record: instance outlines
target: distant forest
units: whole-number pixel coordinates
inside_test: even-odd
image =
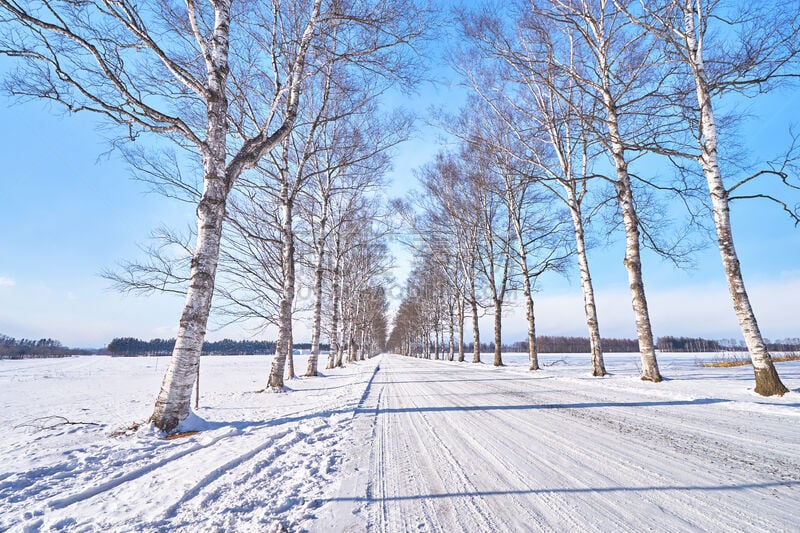
[[[657,339],[656,344],[657,350],[665,352],[704,352],[743,351],[747,350],[743,340],[732,339],[712,340],[701,338],[664,336]],[[589,339],[581,337],[551,336],[537,336],[537,348],[540,353],[590,353]],[[638,340],[629,339],[603,338],[602,343],[603,352],[639,352]],[[777,352],[800,351],[800,338],[787,338],[771,342],[765,338],[768,350]],[[527,352],[527,341],[522,341],[509,345],[504,345],[503,351],[512,352]],[[494,343],[482,346],[482,351],[490,352],[494,350]]]
[[[0,333],[0,358],[7,359],[62,357],[106,353],[116,356],[170,355],[176,339],[154,339],[146,341],[130,337],[113,339],[105,349],[76,349],[63,346],[61,342],[49,338],[36,340],[28,339],[16,339]],[[747,351],[742,340],[733,339],[711,340],[702,338],[665,336],[657,339],[657,349],[666,352],[700,352]],[[225,339],[220,341],[204,343],[203,355],[275,354],[275,341],[240,341]],[[553,336],[542,335],[536,338],[539,353],[589,353],[589,339],[581,337]],[[604,352],[638,352],[638,341],[631,339],[611,339],[602,339]],[[767,342],[768,350],[776,352],[789,352],[800,351],[800,338],[787,338]],[[503,345],[503,352],[527,352],[527,341]],[[481,343],[481,352],[493,352],[494,343]],[[310,350],[310,343],[299,343],[294,345],[295,350]],[[326,344],[321,344],[320,349],[325,352],[330,347]],[[465,345],[465,351],[472,351],[472,343]]]
[[[75,355],[89,355],[98,353],[98,350],[77,349],[69,348],[62,345],[59,341],[48,338],[36,340],[30,339],[18,339],[0,334],[0,358],[7,359],[16,359],[42,357],[42,358],[59,357],[67,357]]]
[[[171,355],[176,339],[154,339],[146,341],[135,338],[127,337],[113,339],[106,348],[109,354],[117,356]],[[275,353],[275,342],[251,340],[238,341],[229,339],[214,342],[204,341],[202,355],[243,355],[247,354],[258,355],[270,355]],[[311,343],[299,343],[294,345],[295,350],[310,350]],[[321,344],[319,349],[327,351],[329,345]]]

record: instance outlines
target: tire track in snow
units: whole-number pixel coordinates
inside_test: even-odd
[[[475,487],[471,485],[453,454],[447,453],[447,444],[425,416],[417,416],[413,410],[417,405],[402,384],[393,384],[394,372],[383,373],[387,380],[384,386],[394,391],[388,397],[396,400],[379,405],[379,412],[396,408],[400,398],[412,404],[411,413],[380,414],[377,419],[381,437],[375,445],[378,459],[371,469],[378,478],[377,485],[382,489],[372,499],[377,508],[376,513],[380,518],[376,531],[443,531],[464,530],[487,531],[491,529],[492,522],[488,515],[473,498],[436,498],[449,491],[474,492]],[[428,498],[415,496],[416,494],[432,496]]]
[[[443,469],[469,470],[462,460],[466,456],[484,457],[487,470],[475,478],[478,484],[497,486],[480,492],[462,486],[445,496],[451,499],[470,493],[503,500],[504,511],[494,518],[495,524],[518,525],[523,509],[538,509],[548,526],[533,519],[527,526],[537,529],[629,529],[634,526],[671,530],[695,529],[700,525],[719,531],[734,529],[783,530],[793,521],[789,506],[772,506],[777,516],[770,518],[751,499],[768,497],[770,489],[781,485],[768,477],[761,483],[746,480],[756,472],[764,478],[763,465],[790,465],[794,462],[773,462],[767,455],[753,454],[747,460],[759,464],[751,471],[739,467],[726,485],[718,468],[708,469],[709,455],[716,450],[696,429],[716,406],[690,402],[619,401],[550,386],[571,383],[524,378],[493,381],[475,380],[476,371],[482,376],[487,369],[449,367],[427,372],[424,361],[414,362],[391,359],[392,378],[386,385],[396,402],[381,407],[380,417],[400,419],[392,433],[385,427],[384,441],[401,440],[403,431],[414,433],[413,441],[436,461],[443,461],[436,451],[447,448],[457,463],[412,463],[418,468],[436,471],[428,476],[441,479]],[[394,479],[393,490],[415,491],[420,501],[439,497],[424,482]],[[724,428],[715,436],[724,446],[747,440],[726,435]],[[409,513],[398,497],[388,513]],[[681,420],[699,414],[691,428],[682,427]],[[406,531],[412,529],[408,521],[393,524]],[[531,469],[539,473],[542,479],[529,480]],[[521,513],[508,521],[503,518],[508,513]],[[421,382],[415,385],[401,383],[403,379]],[[469,381],[481,381],[480,389]],[[627,507],[633,504],[634,515]]]
[[[663,422],[676,415],[662,408],[661,425],[651,426],[638,420],[636,415],[647,409],[639,408],[629,422],[629,430],[620,438],[607,436],[596,448],[573,448],[572,453],[581,453],[586,457],[577,464],[595,465],[613,461],[616,477],[638,480],[636,497],[662,511],[677,510],[681,515],[673,513],[671,518],[688,527],[694,524],[706,522],[708,516],[724,516],[724,524],[718,530],[759,528],[763,531],[774,531],[791,519],[791,511],[782,513],[777,521],[756,512],[744,497],[727,502],[719,498],[697,498],[698,491],[720,491],[720,473],[707,468],[708,461],[719,449],[707,448],[701,453],[691,453],[688,447],[675,447],[673,443],[697,440],[702,443],[702,436],[686,435],[680,426],[670,426],[670,431],[664,431]],[[610,430],[615,431],[619,416],[616,408],[578,409],[566,407],[551,410],[552,403],[540,413],[545,418],[552,417],[554,422],[560,422],[561,430],[555,431],[547,429],[554,426],[543,424],[549,442],[560,443],[561,449],[567,449],[574,436],[566,440],[562,434],[567,431],[568,418],[551,416],[560,413],[575,418],[580,423],[572,425],[572,431],[585,433],[587,441],[591,442],[591,436],[608,434]],[[764,477],[764,471],[742,472],[737,469],[737,477],[721,489],[735,495],[737,486],[758,488],[752,476]],[[535,398],[538,405],[544,403],[538,396],[555,393],[557,399],[563,400],[563,392],[537,388],[528,393],[528,400]],[[681,484],[671,479],[672,474],[683,471],[689,472],[690,483]],[[763,488],[780,484],[768,478]],[[617,448],[618,443],[626,445],[625,453],[621,453]],[[652,527],[664,527],[664,521],[656,521]],[[664,486],[653,486],[654,478]],[[648,459],[646,465],[639,464],[640,459]],[[599,400],[599,404],[608,404],[607,400]],[[508,411],[500,411],[499,416],[504,416]],[[706,405],[693,409],[708,409]]]
[[[224,529],[243,527],[253,528],[252,523],[261,523],[263,527],[270,527],[277,521],[294,531],[305,530],[304,524],[315,518],[314,511],[332,482],[337,463],[341,460],[340,443],[347,434],[354,417],[364,403],[379,368],[377,363],[373,369],[366,368],[360,375],[370,371],[370,378],[364,381],[364,390],[359,394],[350,395],[331,410],[321,412],[316,408],[294,413],[295,423],[287,431],[214,469],[183,494],[180,500],[167,509],[162,520],[153,525],[167,524],[171,527],[192,527],[200,516],[212,516],[211,525]],[[208,526],[205,520],[201,526]]]
[[[46,499],[43,509],[26,514],[28,525],[70,523],[73,527],[92,530],[125,527],[144,531],[170,529],[177,523],[190,523],[216,508],[224,508],[232,502],[248,498],[249,486],[269,477],[265,492],[276,493],[273,480],[281,478],[290,482],[290,489],[279,495],[283,500],[255,518],[255,523],[269,524],[299,504],[318,505],[313,502],[297,502],[298,483],[304,483],[304,494],[315,493],[307,484],[319,485],[317,492],[323,489],[315,475],[321,470],[332,470],[340,453],[320,454],[320,461],[309,459],[326,440],[347,433],[343,428],[354,415],[363,392],[359,385],[368,383],[362,376],[373,367],[368,366],[353,378],[353,384],[334,396],[328,410],[321,411],[318,406],[282,413],[274,420],[245,425],[219,423],[220,429],[204,432],[183,443],[144,440],[148,447],[134,454],[126,453],[126,459],[133,459],[135,466],[111,479],[101,466],[88,477],[83,476],[70,485],[81,489],[66,496]],[[91,517],[88,523],[71,518],[70,508],[80,507],[80,517]],[[282,456],[291,447],[294,464],[284,464]],[[101,483],[91,486],[91,476],[104,474]],[[255,501],[250,512],[264,503]],[[169,451],[179,446],[185,447],[174,454]],[[305,450],[295,453],[297,446],[306,446]],[[114,523],[106,523],[106,516],[113,517]],[[127,501],[137,502],[137,507],[128,506]],[[300,509],[301,516],[310,514]],[[99,456],[106,459],[101,449]]]
[[[495,513],[491,520],[502,525],[501,530],[518,530],[523,529],[550,530],[554,528],[570,530],[584,530],[592,528],[575,519],[568,509],[575,506],[564,499],[560,494],[541,489],[541,485],[534,484],[540,480],[529,477],[531,455],[536,453],[529,451],[530,443],[535,441],[540,428],[534,427],[528,430],[513,419],[504,422],[504,417],[511,416],[509,411],[501,411],[497,414],[481,410],[472,398],[474,391],[464,391],[470,385],[457,385],[457,379],[443,385],[452,397],[459,397],[459,405],[445,410],[455,414],[440,414],[439,423],[455,433],[449,440],[457,449],[452,450],[454,457],[473,457],[478,464],[466,465],[465,472],[472,472],[482,489],[472,491],[487,500],[493,500],[502,506],[503,513]],[[546,478],[554,478],[560,475],[559,471],[546,467]],[[483,401],[487,401],[486,392],[478,397]],[[457,424],[448,421],[457,414]]]

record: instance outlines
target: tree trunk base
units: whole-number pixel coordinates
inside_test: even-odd
[[[603,377],[607,375],[607,372],[603,369],[593,369],[592,376],[595,377]],[[646,377],[642,377],[643,381]]]
[[[158,417],[154,414],[148,421],[148,423],[152,423],[158,429],[166,434],[169,434],[175,430],[182,420],[175,417],[170,417],[162,416]]]
[[[537,371],[542,369],[540,367],[537,362],[537,364],[531,364],[529,367],[529,371]]]
[[[284,393],[288,392],[289,388],[288,390],[284,385],[278,386],[268,385],[268,386],[257,392],[262,393]]]
[[[789,391],[781,381],[773,365],[769,365],[767,369],[755,369],[755,380],[756,384],[754,390],[758,394],[764,396],[782,396]]]
[[[307,371],[305,375],[304,373],[304,377],[318,377],[318,372],[316,371]]]
[[[652,374],[643,373],[640,379],[643,381],[650,381],[654,383],[658,383],[663,381],[663,380],[662,376],[658,373]]]

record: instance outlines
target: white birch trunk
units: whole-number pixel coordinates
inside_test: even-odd
[[[339,340],[335,357],[335,367],[344,367],[344,354],[348,343],[347,338],[348,325],[346,316],[344,314],[344,307],[343,282],[340,278],[338,286],[339,291],[337,298],[339,317],[339,321],[340,325],[338,335]]]
[[[282,291],[279,306],[279,331],[276,346],[276,352],[274,356],[268,381],[267,388],[276,391],[282,391],[284,387],[283,377],[287,358],[292,350],[290,344],[292,337],[292,313],[295,285],[294,245],[293,222],[293,204],[288,192],[288,184],[284,182],[281,188],[282,229],[281,234],[282,245],[281,258],[284,276]]]
[[[686,0],[683,6],[687,45],[695,84],[700,114],[701,154],[700,160],[709,190],[720,254],[734,309],[752,361],[755,377],[755,392],[765,396],[785,394],[788,390],[780,379],[765,344],[747,294],[732,234],[728,197],[728,192],[724,185],[719,165],[717,148],[718,140],[714,113],[705,70],[702,49],[702,40],[698,38],[695,17],[698,15],[694,1]]]
[[[286,366],[285,379],[294,379],[296,376],[294,368],[293,337],[293,328],[289,330],[289,336],[287,340],[287,353]]]
[[[336,367],[336,356],[339,351],[339,332],[340,310],[339,300],[340,290],[339,292],[340,279],[339,281],[341,266],[340,241],[338,235],[334,239],[335,255],[334,267],[332,275],[332,312],[328,359],[326,369],[331,369]]]
[[[503,366],[502,355],[502,300],[495,298],[494,303],[494,342],[495,344],[494,359],[493,365],[497,367]]]
[[[150,421],[162,431],[171,432],[191,413],[191,397],[197,374],[211,305],[225,210],[226,186],[224,179],[206,177],[205,188],[197,210],[197,239],[191,267],[190,282],[183,311],[180,320],[176,342]],[[224,165],[218,171],[224,174]]]
[[[642,365],[641,379],[656,382],[662,381],[657,362],[648,307],[645,295],[641,264],[638,220],[633,201],[633,195],[624,147],[621,140],[615,104],[607,89],[603,94],[612,156],[617,176],[615,186],[625,229],[626,243],[624,263],[628,276]],[[607,77],[607,70],[601,61],[601,68]],[[609,81],[605,78],[604,85],[608,86]]]
[[[452,362],[454,360],[455,350],[455,337],[454,333],[455,329],[455,322],[454,309],[455,305],[452,299],[449,303],[448,309],[449,313],[448,322],[448,361]]]
[[[526,318],[528,327],[527,331],[528,339],[529,370],[533,371],[541,369],[538,362],[538,352],[536,340],[535,312],[531,284],[529,279],[527,266],[525,266],[523,272],[523,288],[526,305]],[[526,259],[522,258],[523,264],[526,264]]]
[[[465,302],[463,297],[459,294],[457,304],[458,335],[458,349],[457,362],[465,362],[464,341],[465,309]]]
[[[512,189],[507,182],[507,195],[506,200],[511,214],[518,245],[519,263],[523,280],[523,294],[526,306],[527,338],[529,362],[529,370],[533,371],[541,369],[538,362],[538,352],[536,344],[536,334],[534,304],[528,264],[527,253],[517,202]]]
[[[228,176],[226,170],[227,148],[227,117],[228,103],[226,93],[228,68],[230,3],[220,2],[215,8],[215,20],[210,55],[207,59],[208,77],[206,140],[202,156],[204,174],[202,195],[197,208],[197,238],[191,265],[189,286],[170,363],[164,377],[150,420],[159,430],[171,432],[191,413],[191,395],[199,370],[200,358],[212,302],[227,197],[234,177]]]
[[[350,363],[356,360],[356,356],[355,352],[356,346],[355,338],[356,334],[355,329],[355,319],[351,319],[349,322],[348,333],[348,343],[347,358],[347,362]]]
[[[635,211],[629,177],[627,173],[627,163],[615,156],[615,162],[618,166],[616,186],[626,234],[626,248],[624,262],[627,271],[632,298],[632,306],[634,314],[642,366],[641,379],[656,382],[662,381],[657,362],[649,313],[642,276],[638,223],[638,218]]]
[[[327,222],[327,195],[323,201],[323,214],[320,223],[320,236],[317,245],[315,267],[314,290],[314,307],[312,325],[311,353],[308,360],[306,376],[311,377],[318,375],[318,363],[320,348],[320,343],[322,319],[322,295],[324,272],[325,246],[324,238]]]
[[[584,310],[589,334],[592,366],[592,375],[598,377],[606,375],[598,320],[593,287],[586,250],[582,214],[573,189],[566,186],[567,197],[575,235],[577,256],[582,290],[584,301]]]
[[[475,287],[475,282],[473,277],[470,281],[471,300],[470,301],[472,316],[473,338],[474,347],[473,354],[473,363],[481,363],[480,350],[480,340],[479,321],[477,299]]]

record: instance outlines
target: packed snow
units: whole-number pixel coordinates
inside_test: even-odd
[[[180,429],[200,432],[168,441],[147,425],[123,431],[148,417],[168,359],[83,357],[65,359],[0,361],[0,402],[5,430],[0,437],[0,531],[646,531],[798,531],[800,523],[800,362],[778,363],[779,374],[792,392],[778,399],[754,395],[751,367],[701,368],[695,363],[712,355],[661,354],[659,359],[666,382],[655,384],[638,380],[637,354],[610,354],[605,358],[610,377],[591,378],[588,355],[542,355],[543,371],[527,372],[525,355],[507,354],[505,367],[413,359],[388,354],[323,373],[324,377],[290,379],[287,394],[260,393],[267,379],[269,356],[202,357],[200,409]],[[296,361],[298,370],[306,367],[302,357]]]

